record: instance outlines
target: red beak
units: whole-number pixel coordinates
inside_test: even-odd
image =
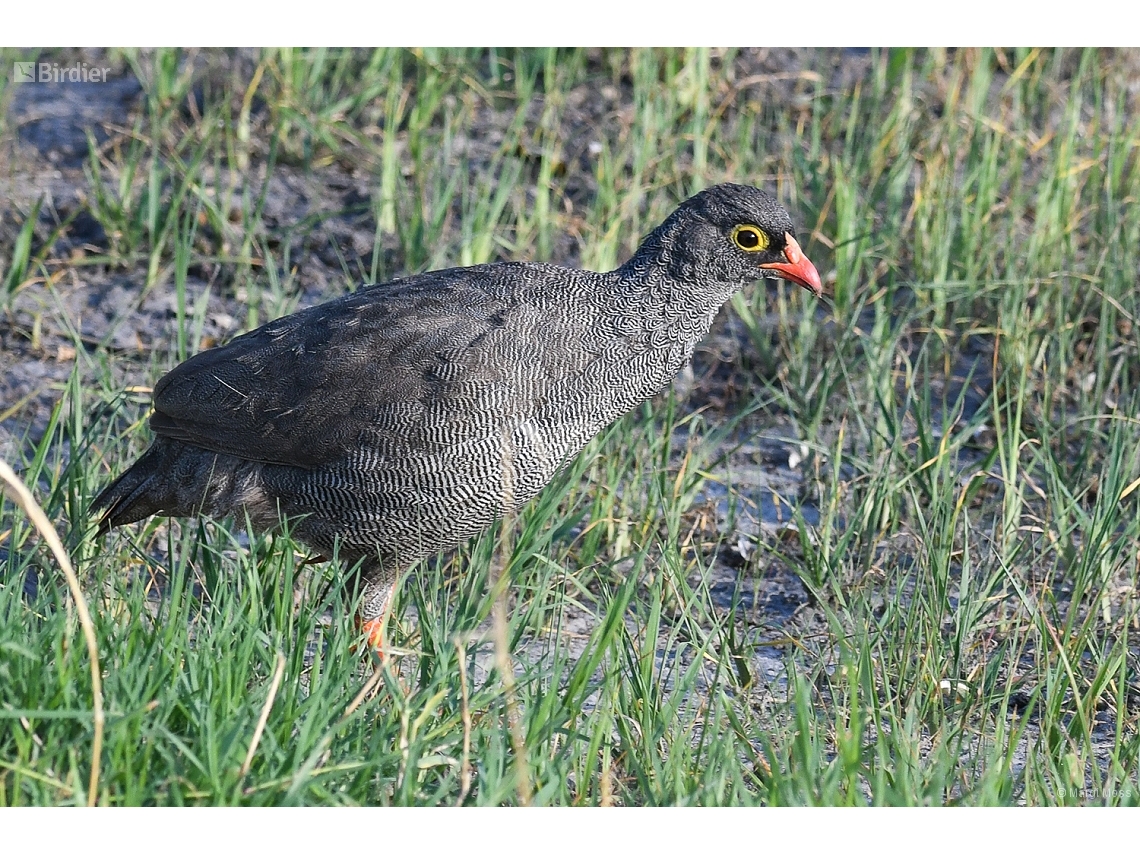
[[[760,267],[775,271],[780,277],[800,285],[811,291],[817,298],[821,296],[822,286],[819,275],[814,265],[804,255],[798,243],[789,232],[785,237],[786,243],[784,253],[788,263],[777,262],[759,265]]]

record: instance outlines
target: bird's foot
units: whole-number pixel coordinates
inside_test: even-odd
[[[385,622],[384,617],[364,621],[360,626],[360,631],[364,638],[364,649],[374,651],[383,665],[387,660],[384,639],[384,628]]]
[[[388,668],[397,685],[406,697],[410,693],[410,689],[404,682],[400,673],[399,662],[402,653],[399,649],[391,650],[387,645],[384,632],[386,622],[384,617],[361,622],[358,626],[362,639],[358,641],[354,649],[366,657],[371,653],[375,655],[375,668],[373,678],[368,682],[373,689],[367,696],[372,698],[379,689],[380,673]]]

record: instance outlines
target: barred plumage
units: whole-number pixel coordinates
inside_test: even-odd
[[[431,272],[371,287],[271,322],[221,347],[200,353],[168,372],[154,388],[153,446],[94,500],[92,512],[101,512],[100,532],[153,514],[249,518],[257,530],[269,529],[288,516],[293,535],[322,554],[360,563],[366,592],[362,614],[371,638],[379,630],[397,574],[430,554],[459,544],[532,497],[602,428],[666,385],[686,363],[725,301],[748,281],[775,274],[820,293],[819,275],[799,249],[789,215],[771,197],[755,188],[725,183],[689,198],[650,235],[627,264],[607,274],[532,263],[499,263]]]

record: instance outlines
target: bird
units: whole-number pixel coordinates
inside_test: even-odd
[[[288,520],[290,534],[324,561],[335,557],[358,574],[361,598],[356,624],[368,648],[383,654],[385,625],[398,581],[424,559],[460,545],[535,496],[603,428],[664,388],[688,362],[725,302],[745,285],[765,277],[783,278],[821,296],[820,276],[799,245],[790,215],[771,195],[755,187],[724,182],[687,198],[612,272],[597,272],[533,262],[499,262],[427,272],[370,286],[277,319],[184,361],[159,379],[153,390],[152,443],[137,461],[97,495],[90,507],[99,535],[150,516],[234,518],[263,533]]]

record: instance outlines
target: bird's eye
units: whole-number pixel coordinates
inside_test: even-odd
[[[764,250],[769,246],[769,240],[766,234],[759,228],[753,225],[742,224],[735,227],[732,233],[733,242],[739,248],[747,252],[756,252]]]

